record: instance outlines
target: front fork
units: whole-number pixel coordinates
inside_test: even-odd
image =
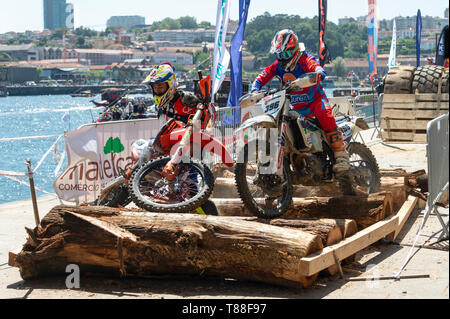
[[[258,160],[258,168],[259,174],[266,174],[277,175],[283,179],[283,162],[285,154],[287,131],[287,124],[284,120],[281,125],[281,128],[276,136],[274,136],[270,133],[263,138],[261,137],[258,139],[263,142],[265,147],[261,147],[261,143],[259,143],[258,158],[261,159],[268,160],[265,164],[261,163],[261,160]],[[262,152],[268,153],[267,152],[266,148],[268,143],[270,150],[270,157],[267,159],[267,155]],[[272,129],[266,129],[270,131]]]

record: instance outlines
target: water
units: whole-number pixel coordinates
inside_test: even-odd
[[[33,136],[62,135],[66,131],[74,130],[81,125],[91,123],[93,119],[96,119],[101,108],[97,108],[90,102],[91,98],[73,98],[68,95],[60,95],[56,96],[33,96],[0,98],[0,139]],[[32,167],[36,166],[41,158],[57,139],[53,138],[24,140],[18,141],[0,141],[0,170],[26,172],[27,168],[25,162],[27,158],[31,159]],[[8,202],[27,199],[31,197],[29,187],[18,183],[0,175],[0,204]],[[33,177],[36,186],[50,193],[54,193],[52,183],[56,178],[54,171],[58,163],[54,161],[52,151]],[[60,152],[64,150],[64,138],[61,138],[58,144]],[[70,120],[65,122],[61,119],[66,113],[70,114]],[[60,172],[68,165],[66,157]],[[37,190],[37,196],[46,195]],[[24,178],[27,183],[29,178]]]

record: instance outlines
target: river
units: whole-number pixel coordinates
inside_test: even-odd
[[[55,95],[53,96],[28,96],[0,98],[0,170],[6,171],[27,172],[26,159],[31,159],[32,167],[35,167],[46,152],[55,142],[57,137],[38,139],[32,139],[5,141],[5,139],[35,136],[61,135],[84,124],[90,123],[97,118],[100,109],[94,107],[89,98],[73,98],[68,95]],[[26,199],[31,197],[29,187],[0,175],[0,204],[8,202]],[[53,151],[35,173],[35,185],[45,191],[54,193],[52,184],[56,177],[54,171],[58,163]],[[64,148],[64,137],[58,142],[59,154]],[[67,165],[67,158],[62,166],[62,171]],[[46,194],[37,190],[37,196]],[[29,178],[23,178],[27,183]],[[62,121],[64,116],[67,121]]]

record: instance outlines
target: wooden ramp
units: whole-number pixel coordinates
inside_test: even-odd
[[[424,94],[385,94],[383,98],[383,108],[381,118],[382,139],[386,142],[397,143],[408,143],[427,144],[426,133],[428,123],[432,120],[448,112],[449,110],[449,94]]]

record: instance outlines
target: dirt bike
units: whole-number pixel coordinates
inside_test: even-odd
[[[246,120],[235,134],[247,134],[247,143],[240,147],[235,172],[236,185],[241,198],[248,209],[255,215],[261,218],[269,219],[278,217],[284,214],[292,203],[293,191],[293,185],[316,186],[337,182],[345,194],[353,194],[357,192],[372,193],[380,190],[380,175],[378,165],[372,153],[365,145],[351,142],[352,138],[361,130],[370,129],[362,118],[345,116],[336,119],[339,129],[342,133],[350,156],[351,167],[349,172],[336,176],[333,172],[333,167],[335,160],[334,154],[317,119],[303,116],[291,110],[291,92],[300,88],[306,88],[317,84],[318,77],[316,73],[308,73],[278,90],[246,94],[239,100],[242,110],[253,105],[260,106],[265,114]]]
[[[200,153],[208,152],[220,156],[224,164],[231,168],[234,164],[232,158],[222,143],[204,130],[206,125],[209,121],[209,113],[204,105],[199,104],[195,113],[184,127],[173,127],[156,140],[159,146],[165,152],[170,149],[170,156],[161,157],[148,162],[135,171],[131,177],[129,185],[129,192],[134,203],[139,207],[152,212],[173,213],[184,213],[196,210],[207,202],[213,190],[214,184],[214,177],[208,166],[202,162],[202,158],[205,154]],[[172,125],[180,125],[180,122],[172,121]]]
[[[155,161],[158,163],[166,161],[171,150],[180,149],[177,144],[181,143],[185,151],[190,149],[187,144],[193,142],[200,142],[198,149],[211,148],[213,153],[219,154],[228,165],[232,167],[232,161],[231,157],[223,145],[219,141],[202,130],[205,128],[209,121],[214,122],[215,118],[215,112],[211,110],[212,104],[207,110],[203,105],[199,105],[196,112],[187,125],[172,119],[163,126],[156,137],[148,141],[143,140],[139,140],[133,143],[131,147],[131,151],[134,159],[134,165],[126,171],[121,171],[120,176],[111,182],[103,189],[99,198],[95,201],[94,205],[111,206],[109,207],[127,206],[132,200],[140,207],[149,210],[160,211],[148,204],[144,194],[139,190],[139,186],[133,191],[132,183],[134,179],[138,178],[148,170],[148,166],[153,167]],[[199,214],[218,215],[217,209],[212,201],[208,200],[210,193],[202,196],[201,200],[197,200],[187,208],[193,209]],[[207,167],[204,172],[206,176],[212,175]],[[208,76],[201,84],[211,80]],[[186,211],[181,204],[179,211]],[[191,171],[190,176],[196,175]],[[203,101],[207,101],[206,97]],[[197,165],[197,167],[204,167]],[[192,189],[196,187],[189,187]]]

